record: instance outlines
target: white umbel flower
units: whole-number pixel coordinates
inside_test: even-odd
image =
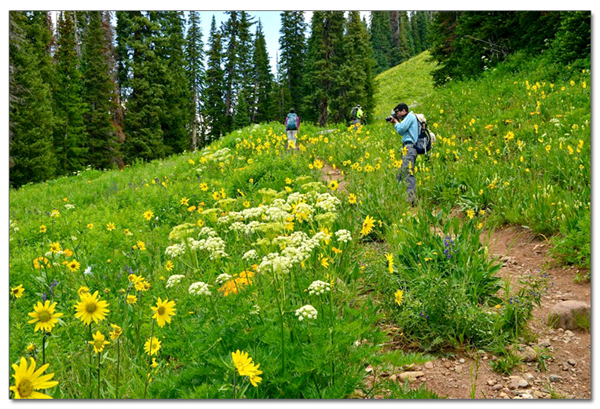
[[[172,287],[179,283],[184,277],[185,279],[185,275],[171,275],[167,281],[166,286],[168,288]]]
[[[337,231],[336,230],[335,234],[339,242],[348,242],[352,240],[352,238],[351,234],[348,230],[342,229]]]
[[[203,295],[210,296],[211,294],[208,284],[207,284],[203,282],[196,282],[192,284],[191,284],[188,290],[190,294],[197,295]]]
[[[258,254],[256,250],[252,249],[245,253],[242,257],[243,260],[250,260],[258,258]]]
[[[223,273],[218,276],[217,276],[215,280],[217,284],[221,285],[228,281],[232,280],[232,276],[226,273]]]
[[[167,247],[164,253],[172,258],[178,257],[180,255],[185,253],[185,245],[183,244],[175,244]]]
[[[309,294],[312,295],[314,294],[319,295],[330,291],[330,285],[329,283],[318,280],[311,283],[311,284],[308,288]]]
[[[303,321],[305,319],[317,319],[317,310],[311,305],[306,305],[296,310],[295,315],[298,317],[299,321]]]

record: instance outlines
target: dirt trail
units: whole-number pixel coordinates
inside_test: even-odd
[[[537,371],[536,361],[524,363],[513,369],[511,377],[498,374],[491,369],[490,362],[497,358],[489,353],[479,353],[479,365],[476,382],[471,381],[475,374],[476,357],[465,351],[456,351],[451,357],[440,355],[432,361],[406,369],[419,374],[411,382],[411,387],[419,387],[424,383],[426,388],[435,392],[439,395],[451,399],[470,399],[473,385],[476,399],[591,399],[591,333],[579,330],[567,331],[547,327],[546,320],[551,307],[559,301],[576,300],[591,304],[591,282],[575,283],[577,273],[584,277],[588,271],[580,271],[574,268],[553,267],[548,252],[550,244],[524,228],[511,226],[482,234],[481,241],[488,244],[490,256],[497,256],[504,262],[499,274],[504,278],[510,278],[513,286],[517,286],[519,278],[542,271],[550,274],[550,286],[542,298],[541,306],[533,310],[533,317],[529,324],[529,329],[534,336],[528,347],[547,351],[545,361],[546,371]],[[345,183],[340,171],[326,164],[322,170],[325,181],[338,180],[339,188],[345,190]],[[397,373],[383,373],[378,376],[395,377],[400,382],[402,370]],[[365,383],[369,386],[378,381],[371,373]]]
[[[574,279],[578,271],[573,268],[549,267],[548,242],[538,239],[528,230],[517,227],[509,227],[492,232],[489,242],[490,254],[497,255],[504,261],[500,274],[503,278],[512,278],[513,285],[518,284],[518,278],[532,273],[536,274],[539,268],[550,274],[551,279],[549,289],[542,298],[541,306],[533,311],[534,316],[528,327],[537,339],[527,346],[535,348],[547,348],[546,372],[536,372],[536,362],[524,363],[514,369],[511,376],[520,378],[511,378],[492,371],[490,361],[495,358],[490,354],[480,354],[479,365],[475,397],[479,399],[547,399],[552,398],[591,399],[591,333],[579,330],[567,331],[552,329],[545,324],[550,309],[555,303],[565,300],[577,300],[591,303],[591,286],[589,282],[575,283]],[[418,365],[414,370],[423,372],[424,376],[417,379],[415,387],[425,383],[426,387],[442,396],[452,399],[471,399],[471,367],[475,368],[476,360],[463,352],[458,352],[451,358],[440,357],[425,365]],[[511,385],[513,379],[518,383],[522,378],[526,381],[519,386]]]
[[[346,186],[347,182],[345,180],[344,176],[339,169],[334,169],[331,165],[325,164],[321,170],[323,179],[328,183],[333,180],[338,181],[338,190],[346,193]]]

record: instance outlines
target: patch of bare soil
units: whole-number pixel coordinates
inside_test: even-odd
[[[341,192],[346,192],[346,186],[347,182],[344,179],[344,177],[339,169],[334,169],[330,164],[325,164],[321,170],[323,179],[328,183],[333,180],[338,181],[338,190],[343,191]]]

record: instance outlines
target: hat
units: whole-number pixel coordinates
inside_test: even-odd
[[[359,104],[357,104],[357,107],[360,108],[362,106]]]

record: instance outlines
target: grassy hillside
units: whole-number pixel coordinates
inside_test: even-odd
[[[426,51],[409,60],[377,75],[375,79],[375,101],[376,107],[374,111],[374,121],[379,121],[390,115],[390,111],[399,103],[403,102],[412,107],[423,107],[428,101],[430,95],[433,94],[433,81],[429,73],[436,67],[436,63],[431,61],[430,52]]]
[[[519,336],[546,283],[542,271],[515,290],[495,277],[499,267],[479,240],[482,231],[504,223],[522,224],[541,234],[556,234],[556,258],[566,262],[589,263],[590,173],[590,72],[554,71],[538,62],[515,58],[477,81],[452,84],[443,89],[432,89],[428,74],[431,67],[424,54],[378,76],[377,117],[360,129],[301,127],[298,152],[286,152],[283,125],[267,123],[236,131],[203,150],[116,171],[89,171],[10,192],[10,362],[29,356],[48,363],[58,385],[46,391],[56,398],[233,398],[346,398],[363,385],[366,365],[390,368],[429,360],[426,355],[387,350],[382,344],[401,333],[403,342],[417,342],[424,352],[450,346],[469,345],[501,354]],[[410,210],[394,177],[400,165],[399,138],[382,118],[402,99],[425,114],[438,139],[429,157],[418,157],[418,208]],[[106,316],[90,324],[75,317],[75,307],[95,293],[109,304]],[[35,326],[34,305],[46,299],[57,303],[56,311],[63,314],[44,336]],[[425,390],[411,391],[385,380],[364,394],[386,394],[390,397],[435,397]],[[325,163],[343,171],[345,190],[321,180]],[[170,324],[152,316],[166,298],[176,303]],[[231,357],[238,350],[248,352],[261,374],[251,365],[240,372]],[[97,330],[111,342],[98,355],[88,343]],[[144,351],[152,336],[162,343],[154,356]],[[381,322],[398,330],[386,335],[379,330]],[[124,333],[116,339],[113,326],[118,325]]]
[[[485,211],[489,221],[527,226],[535,232],[546,236],[561,233],[560,237],[555,237],[557,259],[589,267],[590,216],[591,108],[590,71],[553,66],[542,60],[530,60],[527,55],[517,54],[496,69],[485,73],[481,79],[450,84],[446,87],[433,90],[428,74],[434,66],[426,63],[428,54],[424,53],[414,59],[378,76],[377,112],[386,113],[400,101],[414,101],[410,108],[427,116],[430,127],[439,137],[431,159],[421,160],[420,197],[431,206],[449,204],[464,210]],[[395,90],[384,91],[382,84],[396,84]]]

